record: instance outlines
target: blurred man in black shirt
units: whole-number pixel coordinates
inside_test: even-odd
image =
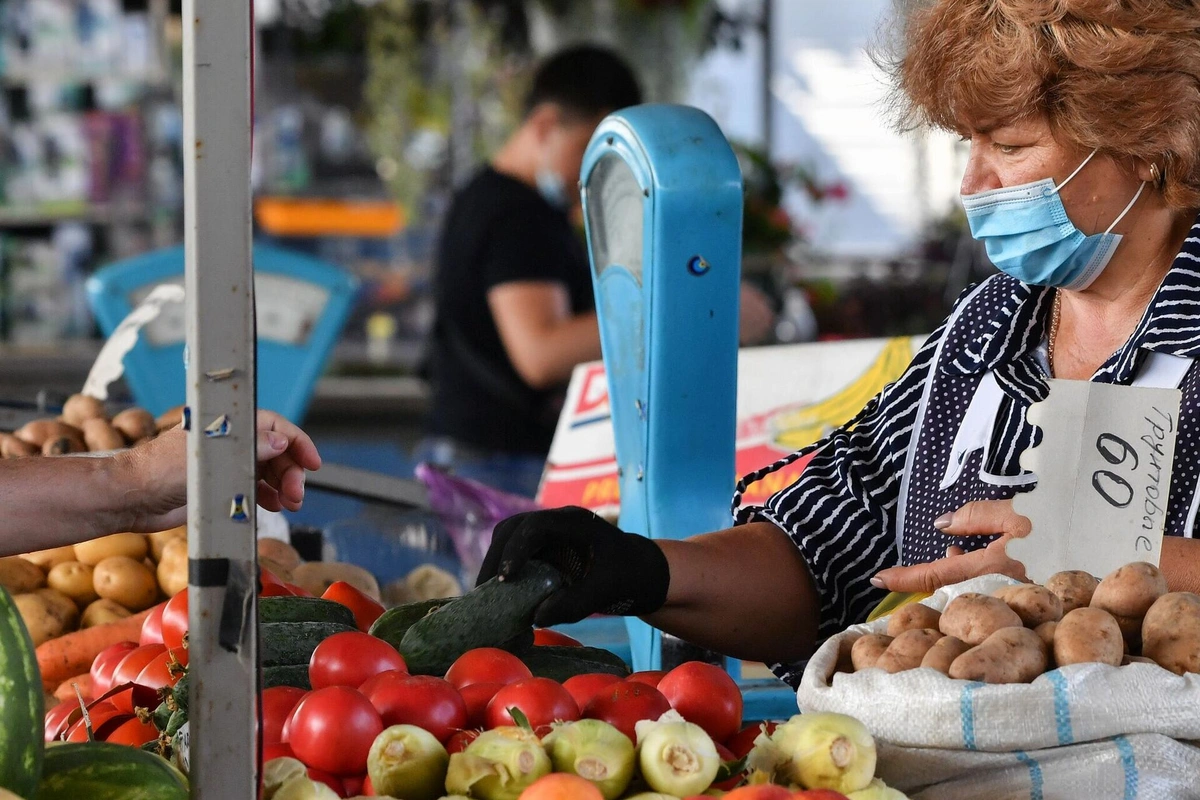
[[[423,458],[452,467],[499,488],[533,494],[573,367],[601,356],[587,253],[569,216],[579,202],[577,185],[585,149],[596,126],[609,112],[641,103],[641,91],[632,70],[610,50],[580,45],[560,52],[540,65],[528,96],[525,120],[490,162],[457,192],[447,216],[438,249],[434,288],[437,317],[428,360],[433,393]]]

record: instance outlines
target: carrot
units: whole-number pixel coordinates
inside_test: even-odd
[[[56,698],[61,701],[77,701],[75,687],[78,686],[79,691],[86,701],[92,697],[93,686],[90,672],[69,678],[61,683],[53,693]]]
[[[151,608],[117,621],[73,632],[45,642],[35,649],[44,687],[47,692],[54,692],[64,680],[89,671],[92,663],[98,654],[107,647],[121,641],[138,641],[143,621],[155,608]]]

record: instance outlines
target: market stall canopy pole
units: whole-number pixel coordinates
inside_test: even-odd
[[[257,562],[255,540],[255,329],[250,219],[251,81],[251,19],[245,0],[183,0],[184,52],[185,283],[187,308],[187,367],[188,489],[190,645],[190,753],[192,798],[254,798],[257,790]]]

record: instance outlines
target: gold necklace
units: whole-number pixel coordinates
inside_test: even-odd
[[[1060,292],[1056,289],[1053,301],[1047,344],[1047,360],[1049,368],[1050,377],[1054,377],[1054,360],[1055,344],[1057,336],[1061,314]]]

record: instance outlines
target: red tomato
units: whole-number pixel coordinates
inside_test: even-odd
[[[278,742],[270,744],[264,744],[262,754],[262,764],[265,764],[277,758],[287,757],[288,758],[295,758],[294,753],[289,745],[283,742]]]
[[[69,727],[68,723],[73,721],[68,719],[72,712],[78,710],[78,704],[71,702],[61,702],[46,712],[44,726],[44,741],[49,742],[54,741],[60,738],[62,733]]]
[[[307,590],[301,587],[291,583],[284,583],[284,585],[293,596],[313,597],[313,594]]]
[[[655,720],[672,708],[667,700],[657,689],[642,683],[621,682],[603,690],[595,695],[584,711],[584,717],[607,721],[627,736],[636,743],[635,724],[641,720]]]
[[[258,597],[293,596],[293,594],[283,583],[271,583],[263,582],[261,590]]]
[[[136,681],[141,672],[148,664],[159,656],[167,652],[166,646],[162,644],[150,644],[140,646],[126,654],[113,671],[112,686],[119,686],[123,684]]]
[[[673,708],[687,720],[701,727],[717,742],[724,742],[738,732],[742,723],[743,699],[736,682],[721,667],[697,661],[683,664],[669,672],[657,687]]]
[[[323,783],[335,792],[339,797],[343,796],[344,785],[338,777],[320,769],[312,767],[308,767],[307,774],[310,779],[317,782]]]
[[[493,698],[505,685],[497,683],[484,683],[467,685],[459,690],[467,710],[467,725],[472,728],[483,728],[486,723],[486,716],[487,706]]]
[[[139,647],[138,643],[129,641],[112,644],[99,653],[93,662],[90,671],[93,687],[93,692],[97,697],[101,696],[111,689],[113,673],[116,667],[125,656]]]
[[[360,630],[366,632],[385,610],[383,606],[375,600],[350,584],[343,581],[337,581],[330,585],[322,595],[322,598],[338,602],[351,609],[354,615],[356,623]]]
[[[455,661],[444,678],[460,691],[468,685],[483,683],[497,683],[506,685],[533,677],[529,668],[516,656],[506,651],[496,648],[477,648],[464,654]]]
[[[124,713],[111,703],[106,701],[102,701],[92,705],[88,710],[92,730],[95,740],[100,741],[111,731],[127,720],[133,717],[129,714]],[[73,742],[84,742],[88,741],[87,727],[82,716],[68,728],[67,740]]]
[[[341,686],[332,686],[311,691],[298,704],[290,721],[288,741],[300,761],[309,766],[340,776],[361,774],[366,771],[367,757],[372,744],[383,728],[382,719],[368,699],[353,689]]]
[[[363,796],[372,797],[377,796],[374,790],[374,788],[369,775],[364,780],[362,791]]]
[[[599,691],[612,684],[620,682],[621,679],[613,675],[601,673],[575,675],[564,682],[563,686],[572,696],[582,710]]]
[[[162,618],[166,604],[160,603],[152,609],[151,613],[146,617],[143,623],[140,634],[139,644],[143,645],[163,642],[162,631]]]
[[[345,631],[329,637],[318,645],[311,656],[309,667],[310,684],[314,690],[332,686],[359,687],[371,677],[388,670],[407,670],[405,660],[393,646],[382,640],[358,631]]]
[[[349,798],[353,797],[360,796],[367,776],[363,775],[361,776],[347,777],[343,778],[343,797]]]
[[[163,643],[170,649],[177,650],[184,648],[185,639],[188,629],[189,604],[188,597],[189,591],[185,589],[176,594],[166,603],[162,616],[161,630]]]
[[[105,742],[135,747],[139,747],[148,742],[153,741],[158,738],[159,732],[151,722],[142,720],[135,716],[122,723],[104,738]]]
[[[576,647],[583,646],[581,642],[563,633],[550,629],[534,629],[534,646],[572,646]]]
[[[649,671],[636,672],[632,674],[625,679],[627,681],[642,683],[657,688],[659,683],[666,674],[666,671],[657,670]]]
[[[480,731],[476,730],[461,730],[454,733],[446,743],[447,752],[450,754],[461,752],[480,735]]]
[[[530,678],[504,687],[489,702],[486,714],[486,724],[489,729],[516,724],[509,710],[514,707],[520,710],[527,718],[531,727],[536,730],[557,721],[573,721],[579,719],[579,708],[570,694],[557,682],[544,678]]]
[[[400,670],[388,670],[377,674],[369,678],[362,684],[358,688],[359,692],[365,696],[369,697],[376,687],[399,679],[403,679],[409,677],[409,673],[405,670]]]
[[[467,708],[460,694],[447,682],[441,679],[427,676],[403,676],[381,681],[366,695],[382,717],[385,727],[403,724],[417,725],[432,734],[444,744],[454,733],[467,725]]]
[[[752,722],[728,740],[725,744],[737,759],[743,758],[753,749],[755,739],[761,734],[764,724],[768,735],[772,734],[779,724],[775,722]]]
[[[292,712],[306,693],[303,689],[285,686],[277,686],[263,690],[260,696],[260,705],[262,717],[262,741],[265,745],[282,743],[282,728]]]
[[[135,680],[137,684],[153,690],[157,690],[167,687],[172,687],[182,678],[184,671],[174,659],[174,653],[170,651],[164,651],[157,656],[144,667]],[[114,696],[114,701],[123,695]],[[122,703],[115,703],[120,707]]]

